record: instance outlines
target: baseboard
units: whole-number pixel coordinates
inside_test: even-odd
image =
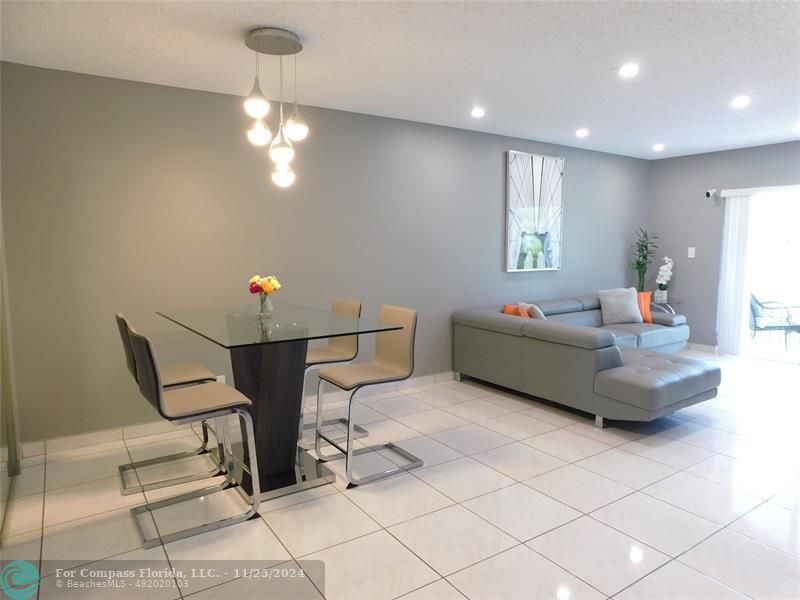
[[[156,421],[135,424],[123,427],[93,431],[76,435],[50,438],[43,440],[25,442],[21,444],[22,458],[30,459],[52,453],[58,453],[101,444],[121,443],[125,440],[174,432],[179,435],[181,430],[190,430],[190,425],[176,426],[167,421],[161,419]],[[429,375],[412,377],[399,383],[382,384],[365,388],[358,395],[367,396],[397,391],[406,391],[415,388],[453,380],[455,375],[452,371]],[[344,402],[347,398],[347,392],[339,391],[332,391],[325,394],[326,402]],[[307,407],[316,402],[316,395],[305,397]]]

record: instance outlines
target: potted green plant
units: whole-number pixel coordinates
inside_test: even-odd
[[[634,259],[631,265],[638,275],[638,292],[645,292],[645,284],[646,274],[649,266],[652,262],[655,251],[658,247],[655,242],[660,236],[648,233],[645,229],[642,228],[637,231],[637,239],[632,245],[634,249]]]

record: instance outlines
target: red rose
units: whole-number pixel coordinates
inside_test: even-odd
[[[261,288],[259,284],[254,282],[249,285],[249,289],[250,293],[255,294],[259,293],[261,290]]]

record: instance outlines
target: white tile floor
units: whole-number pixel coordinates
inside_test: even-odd
[[[94,447],[80,447],[69,441],[46,443],[44,459],[28,460],[10,501],[3,557],[45,561],[60,559],[75,565],[111,558],[189,560],[206,559],[261,560],[290,567],[296,560],[317,559],[326,562],[324,586],[318,574],[295,583],[229,577],[191,589],[190,598],[321,598],[354,600],[407,599],[591,598],[704,600],[711,598],[797,599],[800,592],[800,367],[686,352],[724,367],[720,397],[649,424],[614,423],[600,431],[586,415],[472,383],[442,382],[365,398],[355,418],[370,431],[369,442],[394,441],[424,459],[424,468],[348,491],[342,482],[261,504],[261,518],[144,552],[128,507],[174,493],[173,489],[121,497],[116,464],[182,450],[199,444],[193,431],[168,428],[131,428],[124,440],[105,434]],[[236,509],[235,498],[222,497],[157,516],[161,529],[176,527],[190,517],[214,517]],[[38,598],[91,597],[56,588],[48,571]],[[361,470],[403,459],[386,452],[361,458]],[[134,597],[178,598],[181,592],[157,590]],[[174,466],[174,473],[198,465]],[[341,474],[342,461],[329,463]]]

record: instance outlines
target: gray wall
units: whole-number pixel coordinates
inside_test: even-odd
[[[126,371],[112,315],[124,311],[139,329],[154,335],[162,360],[198,358],[222,373],[230,370],[226,352],[156,317],[154,310],[254,302],[245,287],[253,272],[275,272],[284,285],[275,300],[325,307],[336,297],[362,298],[369,316],[382,301],[418,308],[417,375],[450,370],[450,314],[455,308],[583,293],[629,283],[628,248],[633,229],[646,223],[648,164],[644,161],[548,144],[325,109],[306,109],[312,136],[298,148],[296,185],[285,191],[272,186],[265,154],[246,143],[248,123],[237,97],[6,64],[2,65],[2,184],[22,437],[27,440],[70,434],[153,419],[155,415],[138,395]],[[510,148],[565,157],[565,218],[563,270],[557,273],[509,274],[502,272],[505,152]]]
[[[703,193],[710,188],[729,189],[800,184],[800,142],[785,143],[653,161],[650,168],[650,210],[648,224],[650,230],[661,235],[658,259],[667,254],[675,260],[674,279],[670,286],[670,298],[681,302],[676,308],[686,314],[691,325],[693,342],[713,346],[717,344],[716,324],[718,283],[719,279],[724,210],[723,202],[706,199]],[[687,249],[691,246],[696,247],[696,259],[687,258]],[[651,273],[654,284],[655,269]]]

